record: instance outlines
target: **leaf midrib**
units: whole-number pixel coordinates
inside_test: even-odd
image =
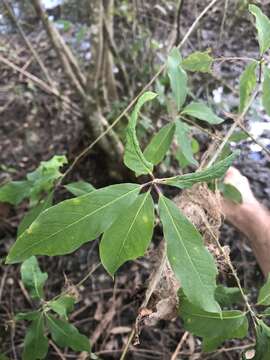
[[[217,315],[212,315],[212,316],[195,313],[193,313],[187,316],[190,316],[200,318],[206,319],[204,318],[210,319],[221,320],[223,321],[236,319],[245,318],[245,314],[241,314],[243,313],[230,317],[221,317]]]
[[[35,271],[33,264],[31,267],[31,270],[34,282],[34,287],[36,291],[37,296],[40,298],[41,298],[41,294],[39,293],[38,284],[37,275]]]

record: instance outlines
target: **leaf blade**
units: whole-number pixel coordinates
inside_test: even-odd
[[[90,353],[90,344],[88,338],[84,335],[80,334],[77,328],[72,325],[65,320],[59,319],[51,315],[47,315],[47,321],[52,337],[56,344],[63,348],[67,346],[68,347],[75,351],[85,351]]]
[[[263,305],[267,306],[270,305],[270,274],[268,274],[267,280],[266,282],[261,288],[259,292],[257,303],[257,305]]]
[[[156,133],[144,151],[144,155],[146,159],[154,165],[156,165],[161,162],[164,158],[167,152],[168,151],[172,141],[175,129],[175,125],[174,123],[170,123],[160,129],[157,134]]]
[[[263,87],[262,102],[265,110],[268,115],[270,116],[270,69],[265,66],[264,69],[264,76]]]
[[[258,34],[258,38],[260,49],[260,54],[263,55],[263,53],[269,49],[270,45],[270,21],[268,17],[262,12],[260,8],[255,5],[249,5],[249,9],[250,13],[254,15],[256,20],[256,26]]]
[[[172,90],[173,96],[177,106],[177,110],[179,111],[185,102],[187,95],[187,75],[181,65],[182,59],[179,51],[175,46],[171,51],[168,57],[167,66],[167,70]]]
[[[46,199],[38,204],[37,206],[29,210],[24,217],[20,223],[18,229],[17,233],[17,237],[21,235],[34,221],[41,213],[47,209],[52,206],[52,202],[53,194],[49,194]]]
[[[241,302],[243,300],[242,295],[238,287],[225,287],[221,285],[218,285],[215,292],[215,297],[217,301],[220,305],[226,307],[234,305],[232,304],[237,304]]]
[[[48,277],[48,273],[43,273],[40,268],[37,260],[35,256],[32,256],[23,262],[21,266],[21,275],[22,281],[25,286],[29,291],[32,298],[36,298],[40,299],[44,297],[43,288]]]
[[[203,241],[201,236],[196,229],[179,210],[173,202],[162,195],[160,196],[159,205],[160,215],[167,247],[167,255],[171,266],[178,280],[180,280],[183,290],[190,301],[198,306],[208,311],[220,312],[220,308],[214,297],[216,286],[217,269],[213,258],[203,245]]]
[[[248,322],[245,314],[238,310],[224,311],[221,313],[211,313],[203,310],[192,304],[182,295],[180,298],[180,305],[179,312],[184,321],[184,325],[185,329],[198,336],[203,337],[203,351],[213,351],[225,340],[235,338],[239,338],[241,339],[247,335],[248,327]]]
[[[239,153],[235,152],[221,161],[220,161],[207,169],[193,173],[178,176],[166,179],[161,180],[161,183],[168,185],[174,186],[183,189],[188,188],[195,184],[199,182],[207,182],[224,176],[228,169],[232,164],[235,159]]]
[[[220,124],[225,120],[221,118],[214,114],[213,110],[202,102],[197,102],[193,101],[185,107],[181,113],[187,115],[194,117],[202,121],[204,121],[212,125]]]
[[[175,134],[177,141],[177,142],[180,147],[181,151],[188,162],[188,163],[193,165],[198,166],[198,161],[194,158],[193,153],[191,140],[189,136],[189,132],[190,130],[189,126],[188,126],[178,119],[176,121],[176,129]]]
[[[51,309],[61,317],[65,318],[66,319],[68,318],[68,314],[73,311],[74,307],[75,300],[73,297],[66,295],[64,295],[55,300],[48,302],[48,307]]]
[[[41,162],[37,169],[27,175],[27,180],[31,185],[30,199],[33,204],[36,204],[39,200],[41,196],[44,192],[47,193],[51,191],[56,180],[60,178],[63,174],[60,172],[60,168],[68,162],[66,156],[62,155],[54,155],[52,158],[46,161],[41,161]]]
[[[270,356],[270,329],[262,320],[258,320],[258,324],[256,327],[256,340],[255,353],[255,357],[253,357],[253,360],[268,360]]]
[[[85,195],[95,190],[95,187],[89,183],[84,181],[78,181],[76,182],[70,183],[64,186],[67,190],[75,196],[80,196]]]
[[[136,258],[140,256],[143,256],[147,248],[152,237],[154,224],[154,207],[152,198],[149,192],[138,196],[138,197],[133,204],[121,215],[119,217],[103,235],[100,246],[100,253],[101,261],[106,270],[112,275],[113,275],[118,268],[125,262]]]
[[[24,342],[24,348],[22,356],[22,360],[32,360],[43,359],[46,357],[48,350],[48,338],[44,334],[45,330],[43,313],[37,319],[33,320],[29,328],[28,328]]]
[[[254,61],[247,65],[247,66],[244,71],[241,75],[240,78],[240,89],[239,87],[240,93],[240,97],[239,112],[242,113],[245,109],[251,97],[252,92],[255,88],[257,80],[256,75],[257,62],[255,61]]]
[[[201,51],[197,51],[192,53],[182,61],[182,65],[185,70],[193,72],[211,73],[211,69],[213,62],[213,58],[210,56],[208,51],[200,52]]]
[[[237,204],[241,204],[243,201],[241,192],[234,186],[231,184],[227,183],[223,183],[221,184],[220,185],[220,191],[221,191],[223,196],[228,199]]]
[[[0,187],[0,202],[5,202],[9,203],[13,205],[17,205],[21,203],[24,199],[30,195],[31,187],[31,183],[30,185],[28,181],[11,181],[7,183]]]
[[[126,132],[126,142],[124,156],[124,162],[127,167],[132,170],[138,175],[147,174],[151,173],[153,170],[153,164],[146,160],[143,154],[138,141],[136,133],[136,126],[139,114],[141,108],[145,103],[154,99],[158,95],[153,92],[145,92],[139,99],[132,113]]]
[[[121,211],[128,207],[136,198],[140,190],[140,186],[136,184],[120,184],[109,186],[92,192],[86,195],[64,201],[44,211],[18,239],[9,252],[6,262],[11,263],[19,262],[24,260],[31,255],[46,255],[50,256],[67,254],[75,250],[87,241],[93,240],[106,230],[117,217]]]

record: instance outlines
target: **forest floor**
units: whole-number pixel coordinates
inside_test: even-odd
[[[87,144],[88,138],[83,133],[83,127],[79,117],[61,105],[57,99],[50,94],[42,91],[22,74],[1,63],[0,68],[0,182],[10,177],[14,179],[23,179],[26,173],[36,168],[40,161],[49,159],[55,154],[66,154],[71,161]],[[78,290],[78,302],[71,319],[81,332],[89,335],[93,344],[93,351],[103,360],[119,359],[136,319],[140,305],[143,299],[151,269],[153,249],[160,239],[160,232],[157,231],[152,247],[146,256],[121,267],[114,280],[99,266],[89,278]],[[216,43],[215,55],[256,57],[258,48],[252,27],[243,13],[232,16],[228,14],[222,39],[218,40],[222,8],[218,8],[205,19],[185,50],[187,52],[198,48],[197,42],[203,50]],[[0,352],[4,352],[12,359],[19,359],[25,332],[25,324],[20,322],[14,327],[12,320],[14,313],[32,309],[34,305],[20,281],[19,266],[6,266],[2,263],[0,269]],[[98,247],[98,239],[84,246],[71,255],[51,258],[45,257],[40,258],[40,267],[50,275],[45,290],[47,300],[58,294],[68,284],[76,284],[99,262]],[[184,333],[180,320],[174,321],[161,321],[156,326],[143,328],[140,337],[140,345],[130,345],[127,360],[169,360]],[[241,149],[241,155],[235,164],[249,180],[256,196],[270,209],[270,160],[248,140],[234,145]],[[263,278],[246,239],[228,224],[224,224],[221,233],[221,243],[229,245],[231,249],[231,258],[238,272],[244,288],[255,294]],[[182,359],[239,359],[239,352],[254,341],[251,336],[241,341],[232,341],[215,353],[205,354],[200,353],[200,340],[189,334],[179,353]],[[0,55],[7,58],[25,71],[40,76],[39,70],[23,44],[18,34],[0,34]],[[0,254],[3,258],[16,237],[16,228],[27,209],[27,204],[22,204],[18,210],[0,203]],[[94,150],[76,169],[72,176],[72,180],[84,179],[99,188],[111,182],[102,169],[102,157]],[[53,78],[62,84],[62,94],[70,95],[69,90],[61,73],[54,53],[43,32],[34,32],[29,35],[50,71]],[[197,79],[198,85],[197,94],[201,93],[206,80],[210,93],[219,88],[224,91],[221,95],[224,108],[233,106],[238,101],[235,94],[225,92],[222,84],[215,78],[201,78]],[[233,87],[242,70],[242,64],[226,63],[215,68],[215,74]],[[269,139],[270,131],[262,131],[267,120],[261,111],[260,104],[255,103],[247,118],[247,123],[256,122],[255,131],[259,131],[261,140]],[[60,351],[54,348],[50,352],[48,359],[78,359],[78,355],[68,351]],[[190,9],[187,5],[183,10],[181,26],[183,34],[193,20],[190,14]],[[230,274],[222,274],[221,279],[231,286],[235,285]],[[56,198],[62,199],[68,195],[61,189]],[[76,103],[76,97],[71,93],[72,98]]]

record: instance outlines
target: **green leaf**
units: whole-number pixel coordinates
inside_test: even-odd
[[[22,358],[24,360],[32,360],[43,359],[46,357],[48,350],[48,340],[45,335],[45,331],[43,314],[41,314],[37,319],[33,320],[29,328],[28,328],[24,342],[24,348]]]
[[[185,70],[193,72],[200,72],[207,73],[207,72],[211,73],[211,69],[213,61],[213,58],[209,55],[208,51],[203,52],[197,51],[191,54],[183,60],[182,65]]]
[[[126,139],[126,143],[124,157],[124,162],[127,167],[134,171],[138,175],[151,173],[153,170],[153,164],[146,160],[142,152],[137,138],[136,131],[136,126],[138,118],[139,113],[141,108],[145,103],[154,99],[158,94],[151,92],[145,92],[139,99],[133,111],[127,128]]]
[[[17,321],[25,320],[30,321],[37,319],[39,317],[40,313],[39,311],[31,311],[33,312],[20,313],[16,314],[15,319]]]
[[[102,263],[106,270],[112,275],[113,275],[122,264],[128,260],[135,259],[140,256],[143,256],[152,238],[154,223],[154,206],[152,198],[149,192],[138,196],[137,200],[127,209],[119,215],[119,216],[107,231],[103,235],[100,246],[100,255]]]
[[[1,353],[0,356],[0,360],[9,360],[9,358],[5,355]]]
[[[258,62],[254,61],[247,65],[247,66],[242,74],[240,78],[240,99],[239,112],[242,113],[245,109],[250,101],[251,95],[256,86],[257,80],[256,75],[257,63]]]
[[[94,186],[84,181],[78,181],[65,185],[64,187],[71,193],[76,196],[81,196],[90,193],[90,192],[95,190]]]
[[[0,187],[0,202],[5,202],[9,203],[13,205],[17,205],[30,195],[31,187],[31,185],[26,181],[11,181]]]
[[[237,143],[241,141],[245,140],[249,138],[249,135],[247,134],[243,131],[240,131],[238,130],[236,131],[230,136],[229,141],[231,142],[235,142]]]
[[[259,315],[264,316],[268,316],[266,317],[270,316],[270,307],[267,308]]]
[[[180,307],[179,311],[180,315],[184,321],[184,328],[195,335],[203,338],[203,351],[213,351],[224,341],[228,339],[238,338],[242,339],[247,335],[248,329],[248,322],[245,314],[238,310],[226,311],[222,311],[222,313],[206,312],[188,301],[184,296],[180,296]]]
[[[53,158],[47,161],[42,161],[37,169],[31,173],[27,174],[27,181],[12,181],[0,187],[0,202],[6,202],[10,203],[14,205],[18,205],[21,201],[28,197],[30,197],[32,205],[36,205],[40,198],[43,193],[48,193],[52,188],[54,184],[55,180],[62,176],[62,174],[59,170],[60,167],[67,163],[67,160],[65,156],[54,156]]]
[[[237,204],[241,204],[243,201],[241,192],[234,186],[231,184],[222,183],[221,185],[220,183],[220,189],[224,197],[228,199]]]
[[[47,320],[48,326],[52,336],[53,341],[62,348],[68,347],[75,351],[85,351],[90,353],[90,343],[88,338],[84,335],[80,334],[76,327],[66,321],[62,319],[58,319],[51,315],[47,315]]]
[[[21,266],[21,275],[22,281],[25,286],[28,290],[29,291],[32,298],[39,298],[39,299],[44,297],[43,288],[46,281],[48,277],[48,274],[41,271],[37,260],[35,256],[33,256],[23,262]]]
[[[204,103],[198,102],[192,102],[186,106],[181,113],[181,114],[186,115],[188,115],[198,119],[206,122],[212,125],[219,124],[223,122],[225,120],[214,114],[214,113],[211,108],[210,108],[206,105]]]
[[[119,184],[110,186],[97,190],[93,191],[89,194],[64,201],[44,211],[18,239],[9,252],[6,263],[14,263],[22,261],[32,255],[61,255],[71,253],[85,243],[96,238],[108,228],[119,215],[123,211],[130,206],[137,196],[140,190],[140,186],[136,184]]]
[[[67,319],[69,313],[73,311],[74,307],[75,300],[73,297],[66,295],[64,295],[58,298],[58,299],[50,301],[47,305],[50,308],[59,315],[64,318]]]
[[[51,194],[47,196],[47,198],[42,201],[36,206],[32,209],[28,211],[28,212],[24,217],[20,224],[19,225],[17,233],[17,236],[20,236],[33,222],[42,212],[52,206],[52,202],[53,194]]]
[[[253,360],[269,360],[270,356],[270,329],[263,321],[259,320],[258,319],[258,324],[256,327],[256,342],[255,353],[255,357],[253,357]]]
[[[27,179],[37,185],[37,183],[42,182],[42,184],[46,177],[46,181],[49,179],[56,179],[62,175],[62,174],[59,170],[63,165],[67,163],[67,159],[66,156],[58,155],[54,155],[50,160],[46,161],[42,161],[36,170],[32,172],[27,175]]]
[[[228,307],[233,305],[234,304],[239,304],[243,299],[240,291],[239,288],[235,287],[225,287],[221,285],[218,285],[216,289],[215,294],[215,298],[220,305],[221,306]]]
[[[264,76],[263,87],[262,102],[265,110],[268,115],[270,116],[270,69],[265,66],[264,69]]]
[[[254,15],[256,19],[256,26],[258,34],[258,40],[260,48],[260,54],[263,55],[263,53],[269,49],[270,45],[270,21],[268,17],[262,12],[260,8],[254,5],[249,5],[249,9],[250,13]]]
[[[172,91],[177,107],[178,112],[185,102],[187,94],[187,75],[181,66],[182,60],[179,50],[175,46],[171,51],[168,57],[167,66],[167,70],[170,81]]]
[[[67,159],[65,156],[61,156],[55,155],[50,160],[46,161],[42,161],[37,169],[27,175],[27,179],[31,184],[32,188],[31,189],[31,195],[30,193],[31,200],[34,204],[38,201],[41,194],[44,193],[48,193],[52,188],[54,184],[55,180],[62,176],[62,174],[59,169],[65,164],[67,163]]]
[[[196,229],[180,211],[172,201],[161,195],[159,202],[160,216],[163,227],[163,231],[167,246],[167,255],[171,266],[177,278],[180,282],[184,292],[190,301],[194,304],[208,311],[217,312],[221,310],[214,297],[216,286],[217,269],[213,258],[204,246],[202,237]]]
[[[193,156],[192,141],[189,135],[190,129],[190,127],[178,119],[177,119],[175,123],[176,123],[176,127],[175,134],[177,141],[177,142],[180,147],[181,151],[188,162],[188,163],[193,165],[198,166],[198,162],[194,158]]]
[[[175,157],[179,163],[180,167],[183,169],[185,169],[190,163],[184,155],[180,148],[179,148],[176,150]],[[200,149],[200,146],[198,142],[195,138],[193,138],[191,139],[191,143],[192,153],[194,154],[198,153]]]
[[[215,164],[207,169],[193,173],[182,175],[177,176],[165,179],[161,179],[160,183],[177,187],[181,189],[188,188],[196,183],[201,182],[208,182],[212,180],[220,178],[224,176],[229,168],[232,164],[235,159],[239,153],[235,152],[223,160]]]
[[[270,274],[268,274],[268,277],[266,282],[262,287],[259,292],[257,303],[259,305],[263,305],[267,306],[270,305]]]
[[[157,134],[155,134],[151,141],[144,151],[144,155],[147,160],[153,164],[156,165],[161,162],[164,158],[167,152],[168,151],[172,141],[175,129],[175,125],[174,123],[170,123],[160,129]]]

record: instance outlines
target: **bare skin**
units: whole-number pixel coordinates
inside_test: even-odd
[[[235,186],[241,194],[243,200],[242,204],[236,204],[226,199],[223,199],[222,208],[226,220],[227,220],[248,237],[252,249],[260,267],[266,277],[270,271],[270,212],[265,207],[261,205],[255,197],[250,187],[248,179],[242,175],[236,168],[231,167],[226,174],[224,182]]]

